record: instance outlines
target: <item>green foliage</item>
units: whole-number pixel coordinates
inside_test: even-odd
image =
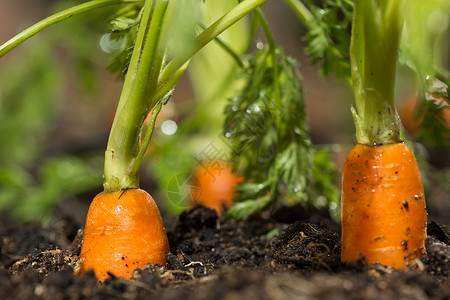
[[[434,148],[442,148],[450,146],[450,129],[447,125],[447,121],[444,114],[444,109],[450,109],[449,106],[450,106],[448,92],[448,85],[441,82],[441,88],[432,88],[430,92],[425,93],[418,102],[419,104],[415,112],[415,118],[421,121],[419,129],[419,139]]]
[[[30,66],[20,63],[12,64],[7,68],[3,68],[0,74],[0,102],[0,123],[0,135],[2,142],[0,149],[0,160],[2,165],[14,162],[23,165],[28,164],[41,155],[44,149],[37,147],[42,141],[51,124],[51,119],[56,112],[58,106],[54,105],[61,92],[61,71],[56,67],[56,63],[45,52],[49,49],[43,44],[40,49],[38,45],[29,53],[30,59],[34,63]],[[26,88],[23,87],[25,82],[27,83]],[[24,145],[25,141],[29,146]]]
[[[407,2],[407,7],[402,12],[405,17],[405,28],[399,53],[399,64],[407,67],[414,71],[418,78],[419,104],[416,110],[416,118],[421,120],[418,139],[435,148],[441,148],[448,145],[449,137],[449,129],[445,124],[443,113],[444,109],[449,105],[444,103],[448,98],[446,90],[449,84],[449,75],[447,71],[443,70],[440,62],[447,53],[448,46],[445,42],[448,38],[448,28],[439,24],[447,24],[449,20],[450,4],[445,0],[434,0],[426,2],[418,0],[412,0]],[[333,70],[336,78],[350,79],[349,49],[353,10],[353,0],[341,0],[337,1],[327,0],[318,2],[305,1],[312,16],[306,24],[307,32],[305,39],[307,43],[306,51],[314,64],[319,64],[321,73],[327,77]],[[430,94],[437,95],[441,93],[441,101],[434,101],[430,98]],[[445,88],[440,87],[440,91],[436,91],[435,83],[440,81],[444,84]]]
[[[445,62],[448,58],[450,29],[448,25],[450,21],[450,2],[446,0],[432,0],[428,1],[410,0],[405,11],[405,28],[400,49],[399,58],[400,64],[406,66],[415,73],[418,104],[415,113],[416,119],[420,120],[419,133],[417,139],[434,148],[441,148],[450,146],[450,129],[446,125],[444,114],[444,109],[449,109],[448,87],[450,83],[450,72],[446,69]]]
[[[27,40],[27,47],[21,48],[11,60],[3,64],[0,70],[0,138],[2,142],[0,148],[0,211],[7,213],[19,221],[39,220],[43,222],[49,220],[51,211],[59,201],[100,186],[102,170],[101,153],[85,153],[77,155],[57,154],[52,148],[52,133],[59,118],[59,113],[65,96],[68,79],[78,78],[77,82],[70,83],[84,92],[94,92],[96,87],[95,83],[97,79],[95,72],[99,57],[94,60],[91,56],[100,54],[92,50],[92,41],[96,40],[92,30],[98,23],[92,18],[86,19],[74,19],[40,35],[38,39]],[[66,59],[71,61],[75,67],[66,71],[59,53],[64,53]],[[70,39],[65,39],[68,29],[72,34]]]
[[[332,71],[337,78],[350,79],[349,49],[350,45],[350,34],[353,10],[353,2],[348,0],[328,0],[320,2],[320,6],[311,3],[311,1],[307,1],[313,17],[306,23],[308,31],[305,37],[307,43],[306,52],[314,64],[319,64],[321,73],[327,77]]]
[[[33,64],[14,63],[3,69],[0,75],[0,138],[2,142],[0,149],[0,211],[7,211],[16,219],[20,221],[39,220],[46,221],[52,209],[63,197],[86,191],[101,183],[101,168],[96,164],[92,165],[91,155],[82,158],[68,155],[55,157],[47,157],[46,152],[50,150],[46,146],[49,142],[49,134],[59,108],[62,95],[62,71],[52,57],[48,55],[49,46],[44,43],[36,43],[28,55]],[[22,86],[26,77],[26,89]]]
[[[112,57],[108,68],[113,72],[119,73],[121,77],[124,77],[127,72],[134,46],[139,22],[141,18],[143,3],[133,3],[131,4],[126,4],[111,17],[110,26],[111,31],[110,36],[111,40],[115,41],[120,45],[111,55]]]
[[[121,8],[114,13],[110,20],[110,39],[120,45],[111,54],[111,61],[109,67],[112,72],[118,72],[122,78],[127,72],[134,46],[137,32],[142,15],[142,11],[144,0],[140,3],[135,3],[123,4]],[[192,42],[195,36],[201,17],[199,0],[172,0],[173,4],[170,10],[171,15],[169,19],[175,24],[171,26],[169,38],[165,46],[168,50],[168,54],[173,56],[187,50],[186,48],[194,46]]]
[[[9,165],[0,168],[0,187],[2,191],[0,194],[0,211],[8,211],[15,220],[22,221],[39,220],[44,222],[49,220],[50,213],[58,202],[73,195],[87,191],[101,185],[101,165],[98,164],[100,155],[88,155],[81,157],[67,155],[54,158],[43,158],[36,167],[38,168],[35,176],[31,175],[29,168],[32,166]]]
[[[447,0],[431,0],[427,1],[415,0],[408,0],[402,13],[405,15],[405,27],[402,37],[402,44],[400,56],[401,62],[408,66],[418,74],[420,88],[431,87],[434,83],[429,79],[434,79],[435,75],[440,72],[444,62],[448,57],[448,48],[449,30],[448,25],[450,21],[450,2]]]
[[[228,146],[222,143],[221,133],[224,116],[223,111],[227,101],[239,84],[239,80],[235,80],[235,74],[239,66],[236,62],[247,48],[247,44],[242,41],[247,39],[248,27],[246,22],[239,22],[225,32],[221,36],[198,52],[189,63],[187,74],[194,93],[193,98],[186,101],[176,103],[176,108],[175,118],[179,126],[175,134],[167,135],[160,131],[155,132],[153,139],[154,143],[150,147],[149,163],[147,170],[160,188],[158,197],[166,210],[170,213],[178,214],[191,205],[191,177],[195,167],[200,161],[207,159],[204,155],[209,146],[217,149],[221,154],[228,156]],[[192,44],[192,34],[198,29],[203,29],[232,8],[236,4],[227,0],[217,0],[204,3],[197,7],[198,2],[186,3],[190,7],[180,10],[186,14],[184,22],[190,24],[192,30],[183,37],[184,45]],[[174,39],[189,27],[182,25],[183,29],[171,38]],[[175,90],[175,96],[186,97]],[[191,42],[185,39],[191,37]],[[177,49],[173,44],[171,49]],[[165,108],[164,106],[162,110],[163,116]],[[200,25],[196,23],[202,23],[207,25]],[[177,27],[181,25],[177,23]]]
[[[317,206],[319,197],[326,199],[324,205],[338,201],[338,192],[334,185],[330,184],[334,179],[335,169],[328,156],[321,152],[316,153],[307,134],[307,128],[302,86],[297,64],[293,59],[286,56],[280,48],[272,50],[267,47],[250,57],[248,66],[243,73],[246,83],[237,97],[231,99],[226,109],[226,118],[224,128],[224,133],[230,144],[232,151],[232,161],[239,174],[244,176],[246,180],[237,187],[239,194],[236,198],[236,204],[228,212],[232,217],[243,218],[255,211],[260,211],[274,205],[279,201],[289,205],[300,203],[306,206]]]
[[[174,0],[175,11],[169,20],[171,29],[170,28],[170,33],[167,43],[168,55],[173,57],[184,52],[191,51],[194,47],[193,41],[201,24],[202,17],[201,6],[200,8],[201,2],[198,0]]]
[[[329,149],[325,149],[314,151],[313,162],[312,176],[314,179],[313,183],[314,187],[309,191],[311,194],[310,198],[314,200],[314,205],[324,205],[328,206],[330,215],[338,219],[340,216],[340,210],[339,206],[340,196],[336,184],[336,180],[338,177],[338,171],[335,164],[331,159]]]
[[[240,78],[232,81],[234,67],[208,45],[192,60],[190,72],[195,92],[201,103],[197,108],[189,108],[189,117],[180,122],[182,127],[172,136],[155,136],[150,169],[164,193],[178,193],[175,198],[168,196],[171,209],[178,212],[186,206],[182,201],[189,192],[188,179],[202,146],[218,142],[213,122],[222,119],[214,113],[232,89],[240,89],[239,96],[230,99],[225,110],[224,140],[230,148],[234,166],[247,179],[238,186],[239,196],[229,214],[236,218],[243,218],[254,212],[276,207],[280,203],[287,205],[327,206],[332,214],[337,215],[338,192],[335,185],[336,169],[326,150],[318,151],[311,143],[307,130],[302,84],[297,63],[274,46],[274,39],[263,17],[259,21],[271,46],[250,56],[240,67],[244,68]],[[50,54],[50,46],[62,41],[62,35],[51,40],[41,39],[31,51],[33,64],[21,63],[2,71],[0,75],[0,136],[2,143],[0,150],[0,209],[11,211],[14,216],[24,220],[45,217],[59,198],[98,186],[101,173],[96,154],[79,156],[67,155],[48,158],[46,146],[62,93],[64,74]],[[148,12],[154,12],[158,4],[164,4],[164,18],[159,25],[162,31],[157,57],[161,62],[151,81],[159,97],[172,88],[194,54],[225,30],[220,36],[221,45],[239,61],[239,56],[246,49],[250,34],[245,30],[227,31],[229,25],[265,1],[218,1],[172,0],[165,2],[147,2],[155,5]],[[422,121],[421,139],[436,147],[446,146],[449,138],[442,112],[448,105],[448,73],[438,68],[440,54],[436,49],[445,49],[440,42],[444,34],[440,25],[448,21],[449,2],[445,0],[405,1],[408,6],[405,29],[406,34],[400,50],[400,63],[407,66],[419,75],[420,92],[424,95],[416,114]],[[300,1],[290,0],[289,4],[297,8],[306,29],[306,51],[313,63],[319,65],[321,74],[350,80],[349,46],[354,4],[351,0]],[[123,3],[109,11],[111,31],[103,36],[106,46],[103,50],[111,55],[110,69],[123,76],[127,73],[142,15],[144,1]],[[93,91],[97,82],[92,68],[100,60],[93,51],[92,39],[87,38],[94,27],[104,26],[108,17],[91,14],[79,19],[79,24],[69,20],[66,27],[61,27],[64,36],[71,34],[65,45],[73,50],[73,69],[86,90]],[[216,5],[232,11],[223,22],[202,31],[203,24],[210,24],[225,13],[216,9]],[[368,42],[381,41],[395,32],[388,22],[378,22],[386,32]],[[205,22],[210,12],[219,12],[211,20]],[[385,83],[386,67],[378,74]],[[365,45],[360,50],[379,51]],[[437,78],[444,84],[436,90]],[[375,1],[381,8],[387,1]],[[208,77],[217,84],[209,84],[204,77]],[[20,84],[27,78],[27,89]],[[145,39],[160,38],[149,34]],[[196,59],[201,66],[195,69]],[[143,60],[136,59],[137,66]]]
[[[195,165],[194,152],[192,148],[192,140],[188,139],[193,136],[188,133],[178,131],[172,136],[161,134],[154,137],[154,144],[150,148],[151,150],[146,167],[147,172],[159,186],[158,197],[162,204],[162,208],[170,214],[179,214],[191,205],[190,200],[192,171]],[[181,128],[179,130],[186,130]]]

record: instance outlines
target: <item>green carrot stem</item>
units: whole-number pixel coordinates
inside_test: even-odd
[[[141,126],[150,109],[168,92],[172,89],[187,66],[189,59],[203,47],[236,22],[267,0],[247,0],[240,3],[205,30],[195,39],[194,47],[178,55],[161,71],[163,63],[165,50],[164,36],[170,33],[169,26],[174,19],[174,5],[169,5],[170,1],[146,0],[144,6],[143,13],[132,56],[110,135],[105,156],[104,191],[113,191],[128,188],[135,188],[139,186],[138,169],[138,157],[145,149],[141,148],[140,139]],[[168,24],[164,24],[168,20]]]
[[[270,48],[270,53],[272,58],[273,68],[274,88],[274,92],[276,99],[277,103],[280,104],[281,90],[279,84],[278,78],[279,74],[277,56],[276,50],[277,48],[275,40],[273,35],[270,29],[270,27],[264,14],[260,8],[256,8],[256,15],[258,19],[266,37]]]
[[[163,104],[163,101],[159,101],[152,110],[149,123],[142,145],[138,154],[135,160],[131,163],[129,173],[134,174],[138,173],[139,167],[143,159],[147,149],[150,143],[153,133],[157,117],[158,116]]]
[[[308,24],[313,17],[313,16],[309,9],[299,0],[285,0],[285,1],[292,9],[297,15],[304,24]]]
[[[179,80],[186,70],[190,60],[188,60],[185,64],[180,67],[168,80],[164,85],[158,86],[157,91],[154,98],[156,100],[163,98],[166,94],[170,92]],[[236,52],[224,41],[218,36],[213,40],[216,42],[229,54],[240,67],[244,67],[246,64]]]
[[[197,53],[197,52],[231,26],[259,6],[268,0],[246,0],[241,2],[211,25],[195,38],[194,43],[194,47],[191,49],[174,57],[166,67],[162,70],[158,85],[159,86],[165,86],[163,90],[171,90],[173,86],[168,85],[171,76]],[[159,99],[154,99],[155,103]]]
[[[394,96],[395,76],[399,45],[403,24],[403,17],[401,13],[402,1],[394,0],[377,1],[369,0],[355,0],[350,52],[352,77],[356,108],[351,108],[356,128],[356,143],[372,145],[400,142],[400,130],[401,124],[395,106]]]
[[[244,62],[241,58],[239,54],[230,47],[230,45],[226,44],[228,43],[218,36],[213,40],[221,47],[221,48],[231,56],[238,66],[243,67],[244,67],[245,63]],[[202,29],[206,29],[206,27],[201,25]]]
[[[164,98],[167,94],[171,92],[176,84],[180,79],[182,75],[183,75],[189,64],[190,60],[189,60],[174,73],[169,79],[166,83],[165,85],[159,85],[155,94],[154,99],[158,100]]]
[[[141,127],[151,107],[149,102],[154,96],[163,60],[164,52],[159,49],[159,45],[165,13],[168,5],[168,1],[162,1],[146,0],[144,6],[143,13],[129,67],[125,80],[114,121],[111,130],[105,155],[104,186],[105,191],[114,191],[127,188],[137,188],[139,184],[138,171],[129,167],[134,162],[140,151],[140,137]]]
[[[262,8],[257,8],[256,10],[256,14],[258,18],[260,24],[263,30],[268,42],[270,49],[275,50],[276,48],[276,43],[273,35],[271,31],[266,18],[264,14],[261,9]]]
[[[0,57],[2,57],[10,51],[28,39],[44,29],[52,25],[65,20],[74,16],[99,8],[110,5],[115,5],[119,4],[126,3],[142,2],[144,0],[95,0],[93,1],[87,2],[67,9],[60,12],[54,14],[46,18],[21,32],[0,46]]]

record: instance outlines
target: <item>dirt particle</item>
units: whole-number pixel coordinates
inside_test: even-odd
[[[274,252],[274,258],[277,263],[284,264],[292,264],[302,268],[315,266],[317,268],[331,270],[337,267],[339,263],[339,252],[335,253],[334,250],[340,248],[339,240],[339,236],[329,231],[324,227],[308,223],[304,223],[297,221],[282,231],[278,237],[276,237],[272,243],[272,248]]]
[[[404,250],[407,250],[408,242],[406,240],[402,240],[401,244],[404,248]]]
[[[407,201],[403,201],[403,206],[406,210],[407,212],[409,209],[409,203]]]

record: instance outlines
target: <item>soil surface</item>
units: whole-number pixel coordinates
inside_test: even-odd
[[[6,217],[0,217],[0,299],[206,299],[397,299],[450,299],[450,236],[445,226],[432,221],[428,223],[427,256],[417,261],[414,269],[396,270],[379,265],[366,265],[363,261],[348,266],[340,263],[340,244],[339,225],[332,220],[324,210],[306,212],[290,208],[266,218],[254,216],[238,223],[218,217],[215,211],[200,207],[173,218],[165,218],[171,249],[167,256],[168,264],[164,266],[148,265],[143,269],[136,270],[131,281],[113,278],[99,285],[93,274],[88,273],[81,277],[74,275],[81,246],[82,228],[69,218],[56,221],[45,227],[37,223],[17,225],[6,222]]]

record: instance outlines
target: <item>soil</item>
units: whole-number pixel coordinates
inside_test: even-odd
[[[171,249],[167,256],[167,266],[151,265],[135,271],[131,281],[112,278],[99,285],[91,272],[80,277],[73,274],[79,258],[83,230],[69,216],[44,227],[38,223],[15,225],[6,221],[6,217],[0,217],[0,293],[2,299],[212,299],[439,299],[450,299],[450,236],[445,225],[430,221],[428,225],[427,256],[417,261],[415,267],[404,270],[396,270],[379,265],[367,265],[362,261],[349,265],[340,264],[340,246],[339,225],[331,219],[325,211],[319,210],[307,211],[292,208],[281,210],[269,217],[253,216],[244,221],[236,222],[219,217],[214,210],[199,207],[181,214],[178,218],[165,218]]]

